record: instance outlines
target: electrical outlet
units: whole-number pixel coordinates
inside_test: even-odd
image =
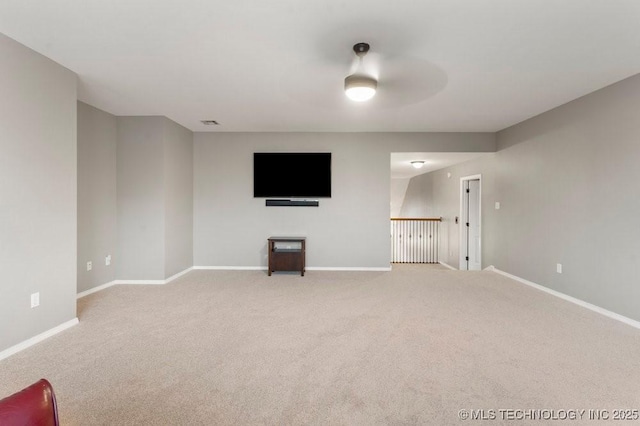
[[[498,210],[500,209],[500,202],[495,202],[495,209]]]
[[[562,264],[558,263],[556,269],[557,273],[562,274]]]
[[[105,264],[106,266],[110,266],[111,264],[111,255],[107,255],[105,258]]]
[[[31,308],[34,308],[40,305],[39,297],[39,292],[37,292],[32,294],[31,295]]]
[[[87,263],[87,271],[91,271],[92,269],[92,263],[93,262],[89,261]]]

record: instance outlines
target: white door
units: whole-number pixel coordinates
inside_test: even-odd
[[[460,270],[481,270],[481,217],[480,213],[481,199],[480,195],[481,191],[480,178],[478,177],[462,178],[461,192],[461,233],[460,256]]]

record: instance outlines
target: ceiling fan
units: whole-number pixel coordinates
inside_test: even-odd
[[[383,55],[376,53],[370,53],[371,47],[367,42],[360,42],[353,45],[353,51],[357,58],[357,62],[352,65],[352,71],[344,80],[344,90],[347,97],[352,101],[362,103],[370,100],[375,97],[380,99],[376,100],[376,106],[381,107],[393,107],[421,102],[443,89],[447,82],[447,77],[443,70],[434,64],[419,58],[405,55]]]
[[[378,110],[391,109],[408,106],[422,102],[444,89],[447,83],[447,76],[443,69],[434,63],[421,58],[417,50],[415,56],[404,49],[398,48],[399,42],[395,40],[376,40],[376,46],[362,41],[350,45],[351,59],[347,65],[343,51],[339,46],[344,46],[345,37],[331,35],[332,42],[319,45],[318,55],[309,55],[309,59],[296,64],[296,76],[313,76],[310,78],[292,79],[288,70],[282,74],[282,89],[289,97],[304,104],[311,104],[315,107],[330,110],[337,108],[351,108],[355,106],[372,107]]]
[[[368,101],[375,96],[377,88],[377,80],[371,76],[367,74],[363,62],[364,58],[370,49],[369,43],[359,42],[352,47],[359,60],[358,66],[355,72],[345,78],[344,86],[346,96],[353,101],[360,102]]]

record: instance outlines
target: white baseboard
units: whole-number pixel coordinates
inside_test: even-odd
[[[82,292],[77,294],[77,299],[79,299],[88,295],[105,289],[117,284],[117,281],[114,280],[105,284],[93,288]]]
[[[305,267],[305,271],[391,271],[391,267],[318,267]],[[226,270],[249,271],[256,271],[260,270],[265,271],[269,268],[265,266],[194,266],[193,270]]]
[[[598,313],[636,328],[640,329],[640,322],[616,313],[584,301],[535,283],[519,277],[500,270],[492,265],[484,269],[487,271],[491,271],[512,279],[521,283],[532,287],[580,306]]]
[[[44,340],[69,328],[79,323],[78,319],[77,317],[57,326],[33,337],[9,348],[4,350],[0,354],[0,361],[10,356],[27,348]]]
[[[440,261],[439,264],[442,264],[440,265],[444,266],[449,269],[454,270],[458,270],[452,266],[447,264],[447,263]]]
[[[113,283],[120,285],[163,285],[167,283],[165,280],[117,280]]]
[[[162,285],[167,284],[176,279],[184,275],[194,269],[194,267],[190,267],[166,279],[162,280],[116,280],[115,282],[116,284],[137,285]]]
[[[105,289],[110,287],[114,285],[163,285],[168,283],[184,275],[194,269],[192,266],[164,280],[115,280],[110,282],[77,294],[77,300],[88,295]]]
[[[227,270],[248,271],[267,270],[267,266],[261,267],[263,266],[194,266],[193,269],[196,270]]]
[[[186,274],[192,270],[193,270],[193,267],[189,267],[189,268],[177,273],[170,277],[165,280],[165,284],[170,282]]]
[[[349,271],[370,272],[387,272],[392,270],[391,266],[387,267],[305,267],[305,270],[312,271]]]

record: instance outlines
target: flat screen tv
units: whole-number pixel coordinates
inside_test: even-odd
[[[304,153],[292,153],[273,152],[269,153],[254,153],[254,197],[295,198],[326,198],[331,197],[331,153],[322,152]]]

